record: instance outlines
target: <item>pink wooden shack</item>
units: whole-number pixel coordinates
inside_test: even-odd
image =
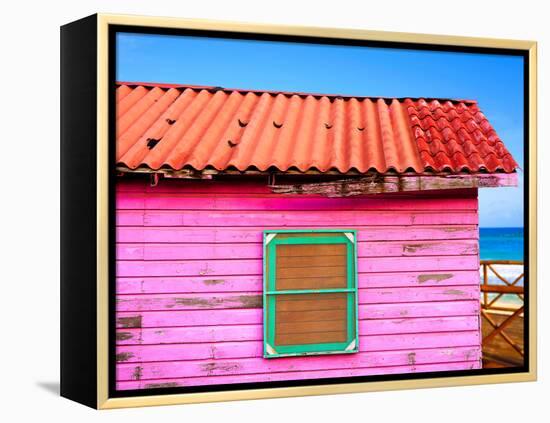
[[[478,187],[516,186],[516,163],[474,101],[433,99],[391,99],[232,90],[220,88],[133,83],[120,83],[117,89],[116,272],[116,386],[120,390],[226,384],[477,369],[481,366],[479,299]]]

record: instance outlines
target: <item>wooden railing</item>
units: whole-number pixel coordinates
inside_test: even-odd
[[[499,366],[515,366],[523,364],[524,351],[523,340],[524,288],[519,284],[524,278],[524,270],[511,280],[506,279],[495,269],[495,265],[523,265],[523,261],[497,260],[481,260],[482,273],[481,290],[482,294],[481,301],[481,314],[483,334],[482,346],[484,361],[494,363]],[[509,302],[502,304],[502,297],[507,294],[516,295],[521,301],[517,304]],[[492,273],[504,284],[489,284],[489,278]]]

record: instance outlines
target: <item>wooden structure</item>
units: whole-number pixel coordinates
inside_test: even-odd
[[[267,186],[267,179],[245,182],[166,180],[151,188],[147,180],[122,179],[117,184],[117,376],[119,389],[313,378],[347,375],[369,375],[446,370],[465,370],[481,367],[481,339],[479,329],[479,270],[476,190],[451,190],[444,194],[387,195],[375,197],[333,198],[273,194]],[[357,260],[359,352],[355,354],[274,359],[263,359],[262,264],[262,235],[264,230],[282,228],[307,229],[312,227],[356,229],[358,239]]]
[[[524,288],[522,283],[524,275],[523,271],[519,272],[511,280],[503,277],[495,266],[523,266],[523,261],[495,260],[481,260],[482,277],[481,290],[482,294],[481,307],[483,366],[487,368],[494,367],[507,367],[522,366],[524,362]],[[489,278],[492,273],[502,284],[489,284]],[[519,299],[519,302],[503,301],[504,296],[513,296]]]

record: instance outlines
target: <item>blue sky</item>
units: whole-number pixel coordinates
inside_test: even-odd
[[[347,95],[398,97],[431,97],[475,99],[519,165],[523,168],[523,59],[519,57],[498,55],[422,51],[278,42],[223,39],[181,36],[151,35],[119,33],[117,37],[116,80],[218,86],[233,88],[310,92]],[[523,227],[523,173],[519,171],[519,188],[480,189],[480,227]]]

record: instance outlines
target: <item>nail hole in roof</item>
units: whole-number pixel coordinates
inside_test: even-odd
[[[333,125],[328,123],[325,123],[326,130],[327,129],[331,129]]]
[[[275,121],[273,121],[273,125],[277,128],[281,128],[283,125],[283,123],[280,123],[280,124]]]
[[[232,142],[234,141],[228,140],[227,142],[230,147],[233,148],[237,146],[239,144]]]
[[[159,143],[161,139],[149,138],[147,140],[147,148],[151,150],[152,149]]]
[[[362,131],[366,128],[364,127],[357,127],[357,130]]]
[[[170,125],[172,125],[177,121],[174,119],[166,118],[166,122]]]
[[[245,127],[247,126],[249,122],[247,121],[243,121],[240,119],[238,119],[239,126],[241,127]]]

